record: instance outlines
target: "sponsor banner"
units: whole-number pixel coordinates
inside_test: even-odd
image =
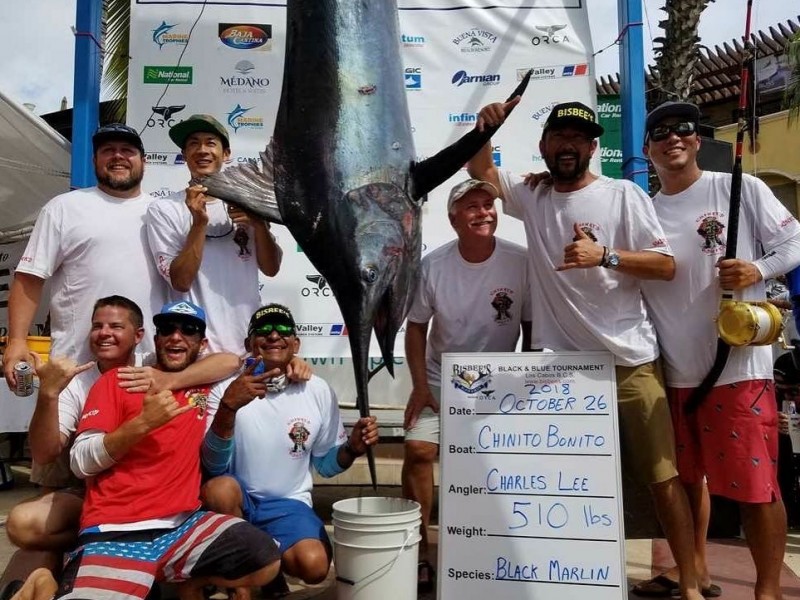
[[[518,174],[545,169],[537,148],[542,126],[554,103],[578,100],[595,107],[594,71],[586,5],[580,0],[548,0],[546,9],[539,0],[471,0],[468,7],[454,9],[452,0],[400,0],[398,40],[416,153],[420,160],[431,156],[475,127],[481,106],[505,99],[528,69],[535,69],[530,86],[508,124],[491,140],[494,164]],[[181,154],[168,137],[169,128],[194,113],[211,113],[230,133],[232,155],[229,164],[258,161],[273,131],[282,86],[286,36],[286,2],[231,0],[224,4],[166,0],[132,0],[128,123],[141,131],[148,155],[145,188],[156,195],[184,188],[189,177]],[[344,322],[330,290],[285,228],[276,225],[273,230],[285,254],[279,275],[262,279],[262,299],[291,305],[298,322],[308,326],[301,334],[303,356],[349,357],[348,332],[331,328]],[[449,188],[468,176],[464,168],[430,194],[423,208],[423,255],[455,237],[444,209]],[[499,211],[498,235],[524,245],[525,240],[522,224]],[[398,358],[405,352],[402,331],[394,344]],[[180,36],[188,33],[201,9],[205,10],[188,39]],[[369,354],[380,355],[374,338]],[[592,168],[599,173],[599,150]],[[408,396],[391,400],[404,405]]]
[[[599,123],[605,130],[602,140],[603,145],[600,149],[601,166],[603,175],[619,179],[623,178],[622,151],[622,110],[619,95],[599,95],[598,99],[597,114]]]

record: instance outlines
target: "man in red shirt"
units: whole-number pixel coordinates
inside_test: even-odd
[[[209,583],[227,587],[264,585],[278,573],[280,554],[272,538],[240,519],[200,510],[200,448],[208,420],[217,408],[208,404],[209,387],[199,387],[172,392],[128,393],[117,385],[115,369],[101,376],[89,394],[71,453],[71,468],[76,475],[87,479],[87,491],[82,516],[78,549],[71,555],[56,597],[88,600],[114,596],[144,599],[155,581],[192,582],[181,589],[181,598],[202,598],[200,586]],[[169,372],[181,371],[194,362],[205,345],[206,318],[203,309],[185,300],[166,304],[153,320],[156,327],[155,343],[158,369]]]

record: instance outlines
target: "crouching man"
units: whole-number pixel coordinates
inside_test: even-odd
[[[56,597],[87,600],[106,598],[145,598],[155,581],[192,582],[179,588],[181,599],[202,599],[201,585],[209,583],[228,587],[262,585],[273,579],[279,571],[279,553],[272,538],[238,518],[200,510],[200,447],[206,431],[206,423],[216,408],[210,398],[208,385],[175,391],[132,393],[120,389],[115,368],[103,374],[89,393],[70,457],[73,473],[87,480],[78,549],[70,555]],[[188,301],[168,304],[154,317],[157,369],[177,373],[194,363],[205,344],[205,312]]]
[[[372,445],[379,441],[375,417],[359,419],[348,437],[343,427],[335,393],[325,381],[315,375],[307,382],[289,382],[285,376],[286,367],[301,347],[292,313],[283,305],[271,304],[257,310],[250,319],[245,347],[252,356],[246,369],[229,384],[219,402],[219,409],[206,436],[202,453],[204,465],[211,475],[225,475],[213,478],[205,484],[203,495],[206,506],[211,510],[243,517],[275,539],[280,548],[283,571],[308,583],[317,583],[325,580],[331,561],[331,547],[322,522],[311,507],[312,465],[323,477],[331,477],[345,470]]]

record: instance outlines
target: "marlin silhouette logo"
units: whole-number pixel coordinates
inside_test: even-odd
[[[152,31],[153,35],[151,40],[158,45],[161,50],[164,44],[163,36],[175,27],[177,24],[168,25],[166,21],[162,21],[162,24]]]
[[[238,105],[228,114],[228,125],[236,132],[240,126],[237,120],[253,108],[243,108],[240,104],[236,104]]]

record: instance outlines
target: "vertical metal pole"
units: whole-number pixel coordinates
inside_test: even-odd
[[[71,186],[75,188],[90,187],[96,183],[92,161],[91,135],[99,123],[99,103],[102,68],[102,52],[99,46],[101,38],[101,23],[103,0],[77,0],[76,18],[74,75],[71,174]]]
[[[642,0],[619,0],[618,5],[619,29],[625,32],[622,36],[620,47],[620,96],[622,112],[622,134],[623,176],[642,187],[645,191],[649,191],[648,178],[648,164],[642,153],[646,112],[645,101],[645,70],[643,44]]]

